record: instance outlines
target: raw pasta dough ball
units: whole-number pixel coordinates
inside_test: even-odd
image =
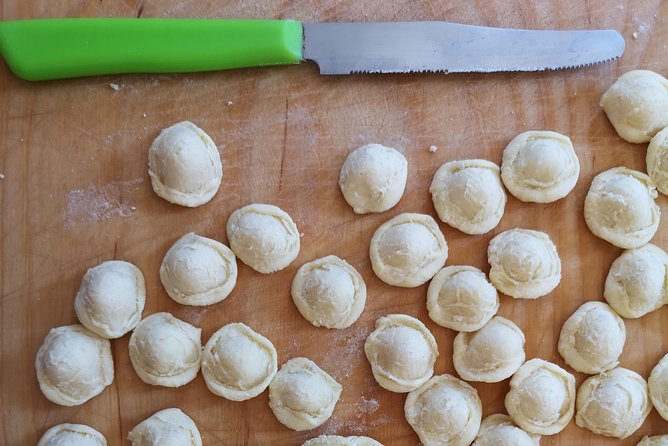
[[[355,213],[360,214],[375,212],[384,212],[397,204],[403,195],[407,178],[407,160],[401,153],[394,149],[377,144],[369,144],[355,150],[349,154],[341,169],[339,181],[339,185],[346,201],[353,209]]]
[[[617,366],[625,343],[626,335],[624,321],[606,303],[591,301],[582,305],[568,318],[562,327],[558,344],[558,351],[568,365],[579,372],[590,374],[597,374],[611,369]]]
[[[647,171],[649,176],[659,191],[665,195],[668,195],[668,127],[666,127],[652,138],[647,150],[646,161]]]
[[[542,435],[553,435],[564,429],[573,416],[575,400],[575,377],[555,364],[537,358],[528,361],[519,368],[510,381],[510,390],[505,398],[505,406],[508,413],[516,424],[527,432]]]
[[[251,204],[233,212],[227,223],[227,234],[231,248],[238,257],[246,264],[258,272],[265,274],[274,272],[285,268],[297,257],[300,247],[300,237],[297,227],[291,217],[285,212],[276,206],[263,204]]]
[[[482,411],[481,402],[475,389],[465,382],[453,376],[445,374],[433,377],[417,389],[410,392],[406,399],[404,407],[406,419],[418,436],[424,446],[468,446],[474,439],[480,426]]]
[[[84,276],[82,282],[75,299],[75,311],[80,322],[87,328],[103,338],[112,339],[119,338],[133,329],[141,319],[141,314],[144,308],[146,295],[144,278],[140,270],[132,264],[124,261],[108,261],[88,270]]]
[[[648,436],[643,437],[639,443],[635,446],[668,446],[668,435],[658,435],[650,437]]]
[[[653,369],[648,380],[648,385],[650,397],[653,404],[660,416],[666,420],[668,420],[668,354],[663,357]]]
[[[455,369],[461,378],[468,381],[476,381],[493,383],[501,381],[513,375],[525,361],[525,353],[524,349],[525,337],[520,328],[511,321],[500,316],[496,316],[478,331],[471,333],[461,332],[455,337],[453,351],[453,361]]]
[[[110,343],[107,339],[102,338],[80,325],[70,325],[52,329],[45,338],[37,354],[35,362],[36,371],[40,389],[49,400],[57,404],[65,406],[75,406],[80,405],[101,393],[108,386],[112,383],[114,376],[114,367]]]
[[[277,419],[288,428],[298,431],[308,430],[319,426],[326,422],[331,416],[342,391],[342,386],[328,374],[308,358],[298,357],[285,362],[271,382],[269,396],[269,405]]]
[[[176,242],[167,252],[162,262],[160,270],[160,277],[163,285],[169,296],[180,304],[201,306],[215,304],[225,299],[231,292],[236,284],[237,276],[236,258],[232,250],[220,242],[191,233],[187,233]]]
[[[222,180],[222,166],[219,153],[215,144],[205,132],[191,122],[185,121],[162,130],[149,149],[149,174],[151,178],[152,186],[157,195],[172,203],[190,207],[197,207],[210,201],[217,192]]]
[[[658,228],[660,217],[660,210],[654,201],[657,196],[657,192],[649,177],[643,173],[621,167],[608,170],[597,175],[593,180],[584,202],[584,214],[587,225],[593,234],[620,248],[628,249],[640,247],[649,242],[656,232]]]
[[[511,229],[497,235],[490,242],[488,249],[488,261],[491,267],[489,275],[491,282],[499,291],[514,298],[533,299],[546,295],[555,289],[561,280],[561,262],[555,246],[547,234],[539,231],[520,229]]]
[[[38,442],[37,446],[107,446],[106,438],[98,431],[86,425],[78,424],[70,424],[67,423],[54,426],[47,430]]]
[[[600,104],[620,137],[631,143],[641,143],[649,141],[656,133],[668,125],[668,81],[662,76],[651,71],[643,70],[633,70],[622,75],[602,96]]]
[[[539,435],[529,433],[516,426],[510,417],[504,414],[492,414],[483,420],[479,432],[472,446],[539,446],[540,439]]]
[[[200,368],[201,344],[201,329],[196,328],[166,312],[152,314],[138,324],[130,338],[129,345],[130,358],[134,369],[138,376],[147,384],[169,387],[179,387],[186,384],[195,378]]]
[[[331,255],[305,264],[299,269],[293,280],[291,293],[293,301],[304,318],[317,327],[323,326],[329,328],[346,328],[352,325],[359,317],[364,309],[366,298],[366,285],[361,275],[348,263],[336,256]]]
[[[408,392],[416,389],[426,382],[433,374],[433,369],[438,353],[438,347],[433,336],[422,322],[410,316],[399,314],[392,314],[376,320],[376,328],[366,339],[364,349],[375,379],[385,389],[399,393]]]
[[[597,434],[623,439],[635,432],[645,420],[652,407],[649,399],[647,384],[643,378],[633,371],[622,368],[616,368],[609,371],[591,377],[584,381],[578,390],[577,397],[577,405],[576,424]]]
[[[322,435],[318,437],[307,441],[301,446],[383,446],[380,442],[368,437],[352,436],[346,437],[334,435]]]
[[[202,373],[209,390],[215,394],[234,401],[244,401],[259,395],[268,387],[277,370],[277,353],[272,343],[266,338],[242,323],[232,323],[222,327],[211,336],[204,349],[202,357]]]
[[[431,216],[422,214],[402,213],[383,224],[375,231],[370,244],[370,258],[373,270],[378,277],[387,284],[402,287],[416,287],[422,285],[434,276],[444,265],[448,255],[448,248],[444,237],[435,221]]]
[[[440,219],[451,226],[467,234],[484,234],[497,226],[504,213],[506,201],[506,196],[501,183],[498,166],[491,162],[479,159],[472,160],[454,161],[443,164],[435,174],[430,187],[430,191],[434,205]]]
[[[202,441],[200,433],[192,419],[178,408],[170,408],[159,411],[133,428],[129,433],[128,438],[131,442],[132,446],[202,446]]]
[[[469,266],[451,266],[443,269],[436,274],[430,283],[427,294],[427,306],[430,318],[441,326],[458,331],[469,332],[475,331],[483,327],[496,313],[499,307],[499,300],[497,291],[488,281],[484,273],[475,267]]]
[[[549,203],[556,201],[566,196],[575,186],[578,179],[580,168],[579,161],[570,139],[566,136],[555,132],[547,131],[527,131],[515,137],[504,150],[501,171],[501,177],[505,186],[513,196],[524,202]]]

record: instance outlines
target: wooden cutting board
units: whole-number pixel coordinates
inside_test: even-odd
[[[87,423],[103,433],[111,446],[126,444],[127,431],[159,409],[178,406],[193,418],[203,435],[205,445],[297,445],[318,434],[369,435],[388,445],[416,445],[419,441],[403,417],[404,395],[385,391],[374,382],[361,346],[379,316],[402,312],[422,319],[436,336],[440,352],[435,373],[452,373],[452,342],[456,333],[431,323],[425,308],[426,286],[406,290],[385,285],[372,272],[368,257],[369,238],[381,223],[403,211],[435,214],[427,187],[440,164],[455,159],[483,158],[499,163],[504,146],[517,134],[528,129],[550,129],[571,136],[582,167],[578,186],[565,200],[545,205],[522,203],[510,196],[502,223],[489,234],[472,237],[440,224],[450,247],[449,265],[470,264],[488,271],[485,248],[493,235],[515,226],[546,231],[556,243],[563,263],[563,280],[555,292],[533,302],[502,297],[499,314],[514,320],[526,334],[527,358],[539,357],[566,366],[555,348],[562,322],[586,300],[600,300],[608,268],[620,250],[590,234],[583,219],[583,199],[594,175],[619,164],[644,171],[645,147],[620,140],[597,104],[601,95],[621,73],[640,67],[668,75],[668,1],[536,1],[508,0],[451,2],[396,0],[350,1],[153,1],[4,0],[2,19],[65,16],[284,18],[317,21],[443,20],[500,27],[618,29],[628,42],[625,55],[618,61],[577,70],[530,74],[458,75],[407,75],[320,77],[313,65],[188,75],[130,75],[39,83],[21,82],[0,63],[0,215],[2,268],[0,273],[2,445],[33,445],[47,428],[61,422]],[[50,403],[39,391],[33,366],[35,354],[50,328],[76,322],[72,301],[86,269],[111,258],[131,261],[143,271],[148,289],[145,315],[165,310],[203,329],[203,343],[220,325],[241,320],[273,341],[281,363],[295,356],[310,357],[345,387],[332,419],[315,431],[296,433],[279,424],[269,409],[267,392],[242,404],[209,394],[201,376],[179,390],[146,385],[135,375],[128,358],[128,336],[112,342],[116,376],[112,385],[84,406],[69,408]],[[239,283],[227,301],[204,308],[182,306],[169,299],[158,280],[159,265],[168,246],[190,230],[226,243],[225,224],[232,210],[253,202],[274,203],[289,212],[303,234],[300,256],[285,271],[262,276],[239,262]],[[146,165],[148,145],[162,128],[187,118],[206,130],[218,145],[224,165],[223,187],[209,205],[192,210],[169,204],[152,193]],[[305,262],[332,253],[344,258],[359,270],[369,285],[366,309],[359,321],[347,330],[317,329],[301,318],[288,293],[295,270]],[[398,148],[409,160],[408,184],[402,200],[394,209],[379,215],[356,216],[345,203],[336,184],[340,165],[351,150],[372,141]],[[626,323],[628,337],[620,364],[645,376],[668,349],[668,308]],[[643,435],[668,433],[668,424],[654,410],[639,430],[625,441],[596,436],[572,423],[560,434],[542,439],[541,445],[634,445]],[[496,384],[474,384],[482,399],[484,415],[502,411],[509,380]],[[666,217],[653,242],[668,249]],[[668,198],[657,199],[664,214],[668,216]],[[586,378],[576,373],[578,385]]]

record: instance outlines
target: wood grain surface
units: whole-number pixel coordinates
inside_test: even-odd
[[[405,75],[321,77],[313,65],[186,75],[131,75],[36,83],[20,81],[0,62],[0,187],[1,271],[0,401],[2,406],[0,444],[33,445],[47,428],[61,422],[87,423],[105,434],[111,446],[127,444],[127,431],[159,409],[178,406],[194,419],[207,445],[298,445],[317,434],[369,435],[388,445],[416,445],[419,441],[403,417],[404,395],[385,391],[374,382],[361,346],[379,316],[403,312],[424,321],[437,338],[440,352],[435,373],[452,373],[452,342],[456,333],[431,323],[425,310],[426,286],[408,290],[387,286],[373,275],[368,257],[369,239],[378,225],[402,211],[435,214],[427,188],[434,173],[444,161],[480,157],[499,163],[504,146],[517,134],[528,129],[549,129],[571,136],[582,167],[577,187],[567,198],[549,205],[524,204],[510,196],[504,217],[497,229],[483,236],[469,236],[440,224],[451,249],[447,265],[470,264],[488,271],[485,252],[490,238],[508,228],[521,227],[546,231],[557,245],[563,264],[563,278],[555,293],[531,302],[502,296],[499,314],[514,320],[526,334],[527,358],[539,357],[566,366],[555,348],[562,323],[583,301],[600,299],[609,266],[620,250],[590,234],[583,219],[583,199],[594,175],[619,164],[644,171],[645,145],[631,145],[618,137],[598,105],[599,97],[621,73],[640,67],[668,75],[668,2],[657,0],[526,1],[522,0],[431,1],[393,0],[354,1],[70,0],[3,0],[2,19],[95,16],[281,18],[320,21],[442,20],[490,26],[581,29],[612,28],[623,33],[628,46],[621,60],[578,70],[528,74],[458,75]],[[203,343],[220,325],[241,320],[273,341],[281,363],[297,355],[311,358],[343,384],[344,391],[332,418],[318,430],[296,433],[279,424],[269,409],[267,392],[245,403],[231,402],[209,393],[201,376],[178,390],[143,384],[130,366],[127,336],[112,342],[116,378],[102,394],[82,406],[69,408],[52,404],[38,391],[33,357],[50,328],[76,322],[72,301],[86,269],[111,258],[134,262],[144,273],[147,286],[146,315],[165,310],[203,329]],[[168,246],[190,230],[226,243],[225,224],[232,210],[253,202],[274,203],[290,213],[303,235],[300,256],[285,271],[263,276],[239,262],[239,282],[229,299],[205,308],[181,306],[168,298],[159,281],[159,265]],[[152,193],[147,171],[147,147],[162,128],[185,118],[196,123],[216,141],[225,167],[221,190],[209,204],[193,210],[169,204]],[[347,330],[316,329],[299,315],[288,293],[293,276],[300,264],[330,253],[344,258],[359,270],[369,285],[366,309],[359,321]],[[356,216],[342,198],[337,182],[340,165],[351,150],[370,141],[397,147],[409,160],[408,185],[396,208],[379,215]],[[626,321],[627,339],[620,364],[645,376],[668,349],[668,307],[639,319]],[[654,409],[639,431],[624,441],[597,436],[571,423],[560,435],[542,438],[541,445],[633,445],[645,434],[668,434],[668,425]],[[484,415],[502,411],[509,380],[496,384],[473,384],[482,398]],[[653,242],[668,249],[668,198],[658,197],[665,217]],[[586,378],[576,373],[578,385]]]

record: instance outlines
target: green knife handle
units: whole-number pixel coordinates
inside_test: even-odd
[[[20,77],[29,80],[41,80],[121,73],[162,73],[208,71],[248,67],[300,63],[302,55],[302,24],[292,20],[251,20],[87,18],[83,19],[49,19],[0,22],[0,52],[13,72]]]

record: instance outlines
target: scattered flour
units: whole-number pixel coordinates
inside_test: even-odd
[[[351,332],[348,330],[337,330],[333,337],[335,341],[330,347],[327,356],[321,361],[323,369],[332,375],[335,379],[339,380],[350,377],[357,366],[361,365],[364,360],[363,346],[366,338],[370,331],[361,327],[357,327]]]
[[[228,100],[227,102],[227,106],[229,107],[233,105],[234,104],[233,101]]]
[[[115,83],[109,83],[109,87],[113,90],[115,91],[119,91],[120,87],[120,85]]]
[[[434,152],[438,151],[438,147],[436,145],[432,145],[429,147],[429,151],[432,153],[436,153]]]
[[[200,327],[201,325],[202,317],[208,312],[208,307],[188,306],[183,306],[185,307],[180,313],[181,319],[196,327]]]
[[[4,174],[0,173],[0,180],[4,180],[5,176]]]
[[[68,192],[66,206],[64,210],[64,221],[66,227],[71,227],[81,223],[93,223],[104,219],[108,219],[115,216],[128,217],[133,213],[133,206],[125,201],[129,193],[135,191],[138,185],[144,181],[143,177],[138,179],[111,183],[101,187],[97,187],[91,184],[86,189],[74,189]]]
[[[633,32],[632,35],[633,39],[637,39],[638,37],[638,32]]]

